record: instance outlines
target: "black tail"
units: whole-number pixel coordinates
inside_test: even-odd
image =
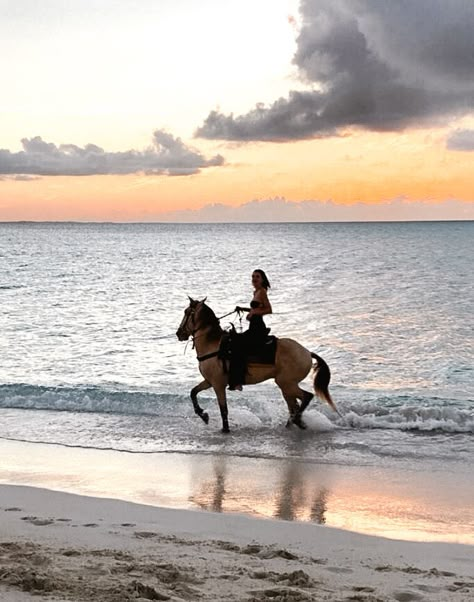
[[[315,366],[314,387],[316,393],[320,398],[325,400],[329,404],[332,409],[340,415],[338,409],[333,401],[328,389],[331,377],[330,369],[324,359],[323,359],[315,353],[311,352],[311,356],[317,361],[317,365]]]

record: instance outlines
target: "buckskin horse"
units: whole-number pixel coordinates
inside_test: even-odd
[[[313,386],[316,394],[327,402],[335,412],[339,413],[329,393],[330,371],[326,362],[318,355],[308,350],[297,342],[289,338],[278,338],[274,365],[248,362],[245,385],[256,384],[273,378],[281,390],[289,411],[287,426],[294,424],[303,429],[306,428],[302,418],[303,413],[313,398],[313,394],[302,389],[299,384],[308,374],[313,367],[315,371]],[[189,306],[185,309],[183,318],[176,334],[180,341],[185,341],[192,337],[199,364],[199,369],[204,379],[191,390],[191,398],[195,413],[208,425],[209,419],[208,413],[201,408],[197,399],[198,393],[212,387],[218,400],[222,421],[222,432],[229,433],[226,387],[228,383],[228,372],[219,352],[220,344],[225,333],[212,309],[205,303],[206,297],[203,301],[194,300],[189,297]],[[312,358],[317,363],[313,366]]]

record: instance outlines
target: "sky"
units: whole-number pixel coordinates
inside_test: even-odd
[[[474,219],[474,0],[198,0],[0,0],[0,61],[2,76],[0,106],[0,220],[159,221],[312,221],[444,219]]]

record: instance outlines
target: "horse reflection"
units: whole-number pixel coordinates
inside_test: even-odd
[[[257,480],[254,486],[245,478],[245,485],[239,478],[238,471],[230,475],[228,463],[226,458],[214,458],[212,465],[212,473],[207,478],[199,479],[195,493],[190,496],[190,500],[202,509],[208,511],[219,512],[230,511],[247,513],[253,510],[256,514],[270,516],[284,520],[308,520],[320,524],[326,524],[327,505],[329,492],[325,486],[314,487],[313,480],[306,467],[302,466],[297,462],[286,465],[283,471],[281,481],[276,487],[274,482],[263,483]]]
[[[213,477],[203,482],[198,493],[190,497],[190,500],[198,505],[201,509],[216,512],[222,512],[226,491],[225,487],[227,472],[227,465],[225,459],[216,459],[213,463]]]
[[[322,487],[317,494],[314,499],[311,508],[311,521],[320,524],[326,524],[326,518],[327,506],[328,490],[324,487]]]
[[[283,474],[283,478],[280,486],[274,517],[284,520],[301,520],[309,514],[310,520],[319,524],[326,524],[326,518],[328,490],[324,487],[316,488],[312,495],[307,494],[307,471],[303,470],[297,462],[286,466]]]

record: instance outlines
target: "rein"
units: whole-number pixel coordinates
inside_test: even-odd
[[[219,356],[219,350],[200,356],[197,356],[198,363],[211,358]],[[191,330],[192,341],[193,343],[193,350],[195,347],[195,340],[205,335],[205,332],[200,335],[196,336],[196,334],[201,328]],[[235,313],[241,313],[236,310],[227,313],[219,317],[216,316],[217,320],[219,321]],[[188,321],[192,316],[193,322],[194,327],[194,309],[188,316],[186,323],[186,327]]]

